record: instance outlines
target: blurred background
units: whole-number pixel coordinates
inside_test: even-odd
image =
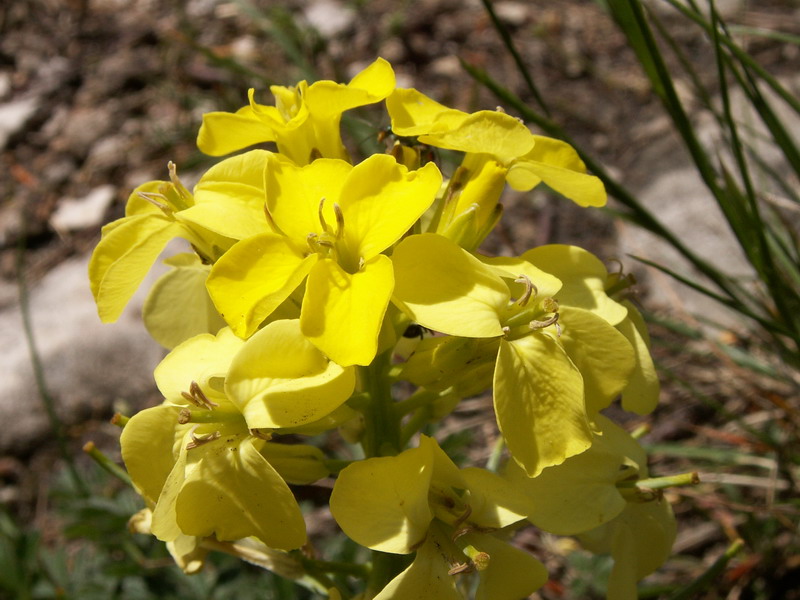
[[[144,181],[167,178],[167,161],[174,161],[184,182],[191,184],[216,160],[199,153],[194,142],[204,111],[239,109],[253,86],[259,103],[271,104],[269,85],[328,79],[345,82],[380,55],[394,64],[399,86],[417,88],[440,102],[467,112],[501,106],[540,133],[566,139],[578,148],[591,171],[602,177],[612,198],[607,209],[580,209],[547,189],[504,195],[507,217],[484,246],[487,253],[517,253],[544,243],[579,244],[637,277],[636,296],[650,323],[653,348],[663,385],[661,405],[649,418],[615,415],[629,427],[650,426],[643,442],[651,454],[653,475],[699,470],[702,484],[670,492],[680,527],[673,558],[642,585],[642,598],[800,598],[798,467],[800,463],[800,277],[799,224],[800,6],[793,0],[648,1],[318,0],[272,2],[251,0],[11,0],[0,7],[0,496],[0,598],[301,598],[297,587],[222,556],[215,558],[203,574],[187,578],[176,569],[161,545],[127,532],[126,521],[142,505],[133,493],[80,450],[89,441],[118,463],[118,429],[107,421],[115,411],[128,415],[159,402],[151,371],[166,352],[150,339],[140,321],[141,293],[116,325],[100,325],[89,290],[85,267],[102,225],[122,215],[129,192]],[[610,562],[582,552],[570,543],[527,531],[519,540],[549,567],[552,580],[538,593],[542,599],[602,597]],[[484,461],[487,451],[473,442],[496,437],[489,398],[462,403],[441,433],[466,456]],[[354,155],[374,147],[389,118],[374,108],[348,113],[344,128]],[[336,527],[308,496],[312,535],[328,534]],[[323,549],[346,560],[355,551],[340,539]]]

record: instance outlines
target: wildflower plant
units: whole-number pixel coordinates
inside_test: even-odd
[[[184,238],[194,250],[166,260],[171,270],[154,284],[142,315],[152,336],[171,351],[154,372],[164,403],[123,420],[122,456],[131,479],[147,507],[132,520],[132,528],[163,540],[187,574],[201,570],[208,550],[220,550],[269,569],[330,598],[516,599],[530,595],[547,582],[548,572],[532,551],[514,544],[515,533],[530,524],[552,534],[576,536],[588,550],[613,556],[608,598],[636,598],[636,582],[658,568],[668,556],[675,533],[675,521],[662,488],[685,480],[649,477],[645,453],[635,439],[602,412],[619,399],[622,409],[644,416],[655,409],[659,391],[643,319],[629,298],[632,277],[608,272],[601,260],[579,247],[552,244],[531,249],[516,257],[486,256],[477,249],[502,216],[500,198],[505,185],[528,191],[542,182],[583,207],[603,206],[606,192],[567,143],[537,135],[501,109],[470,114],[445,107],[416,90],[396,88],[392,67],[380,58],[345,85],[327,81],[272,88],[276,106],[258,105],[251,89],[248,105],[235,113],[206,114],[197,140],[201,150],[216,157],[239,151],[209,169],[190,193],[170,163],[169,180],[146,183],[133,191],[124,217],[106,226],[88,269],[101,319],[115,321],[170,238]],[[464,398],[491,393],[503,457],[492,469],[456,464],[437,442],[436,428]],[[343,533],[373,553],[366,564],[341,563],[320,555],[308,537],[296,490],[323,479],[331,480],[330,512]],[[353,161],[339,133],[342,114],[352,108],[385,101],[395,139],[388,152]],[[452,173],[442,172],[428,147],[461,152],[462,162]],[[333,455],[328,439],[337,434],[351,447],[348,455]],[[245,148],[273,141],[277,151]]]

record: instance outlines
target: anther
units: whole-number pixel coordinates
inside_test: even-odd
[[[182,397],[197,407],[210,410],[219,406],[218,404],[210,400],[204,393],[197,382],[192,381],[190,385],[189,392],[181,392]]]
[[[177,167],[172,161],[168,161],[168,168],[170,180],[179,196],[184,201],[190,200],[190,195],[178,177],[177,172]]]
[[[557,323],[559,317],[559,313],[554,313],[552,316],[544,320],[534,320],[530,321],[529,326],[531,330],[535,330],[542,329],[546,327]],[[560,329],[559,334],[560,336]]]
[[[335,238],[338,240],[343,237],[344,225],[344,217],[341,208],[337,203],[333,203],[333,210],[335,215],[337,227]]]
[[[249,429],[249,433],[254,437],[264,440],[269,441],[272,439],[272,434],[268,431],[264,432],[259,429]]]
[[[192,441],[187,444],[186,449],[189,450],[195,448],[213,441],[221,437],[221,433],[218,431],[208,434],[204,436],[196,436],[194,432],[197,429],[198,425],[192,428],[190,434]]]
[[[474,569],[473,565],[468,562],[466,563],[461,563],[457,564],[448,571],[448,575],[453,575],[472,572]]]
[[[516,302],[519,306],[525,306],[533,295],[534,298],[538,294],[538,290],[534,284],[533,284],[528,276],[521,274],[514,282],[524,284],[525,289],[522,295]]]

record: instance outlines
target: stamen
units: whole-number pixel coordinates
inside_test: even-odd
[[[272,439],[272,433],[269,431],[262,431],[259,429],[249,429],[249,433],[254,437],[264,440],[269,441]]]
[[[546,327],[557,323],[559,317],[559,313],[554,313],[552,316],[544,320],[534,320],[530,321],[529,325],[530,329],[535,330],[542,329]],[[558,329],[560,336],[560,329],[556,328]]]
[[[525,285],[525,289],[522,296],[515,301],[520,306],[525,306],[533,295],[534,298],[538,293],[538,288],[533,284],[528,276],[521,274],[515,281],[515,283],[520,283]]]
[[[180,180],[177,174],[177,167],[172,161],[168,161],[168,167],[170,180],[172,183],[179,196],[184,203],[191,200],[191,195]]]
[[[453,523],[453,528],[457,528],[468,519],[471,514],[472,510],[471,506],[467,505],[463,514]]]
[[[204,393],[196,381],[192,381],[190,385],[189,392],[181,392],[181,396],[189,402],[199,408],[210,410],[219,406],[218,404],[210,400]]]
[[[508,326],[503,326],[502,329],[503,333],[503,337],[508,337],[509,333],[510,335],[511,328]]]
[[[307,243],[309,247],[313,253],[317,253],[319,250],[319,243],[318,238],[319,236],[315,233],[309,233],[307,236]]]
[[[359,261],[358,266],[359,271],[363,270],[363,269],[365,265],[365,260],[363,257],[359,257]]]
[[[201,437],[196,436],[194,432],[200,426],[197,425],[191,429],[190,435],[193,440],[187,444],[186,449],[189,450],[195,448],[213,441],[221,437],[219,430]]]
[[[163,203],[156,200],[157,197],[166,201],[166,197],[162,194],[146,192],[140,192],[142,191],[136,193],[142,198],[154,205],[158,208],[166,213],[170,214],[172,211],[168,204]]]
[[[448,575],[453,575],[472,572],[474,569],[473,565],[468,562],[466,563],[458,563],[448,571]]]
[[[320,150],[315,147],[311,149],[309,156],[309,162],[313,162],[315,160],[323,157],[323,156]]]
[[[337,241],[343,237],[344,225],[344,218],[343,213],[338,203],[334,203],[333,208],[336,220],[337,225],[336,236]]]
[[[323,211],[324,204],[326,198],[322,197],[319,203],[318,210],[318,218],[323,231],[329,233],[330,233],[329,227],[324,218]]]

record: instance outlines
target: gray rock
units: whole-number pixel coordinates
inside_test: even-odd
[[[99,226],[103,221],[107,210],[113,201],[116,193],[115,185],[106,184],[95,188],[82,198],[69,198],[62,200],[50,218],[50,224],[59,234],[63,235],[71,231],[75,231],[95,226]]]
[[[21,131],[35,114],[41,104],[41,98],[37,97],[29,97],[19,99],[0,105],[0,150],[3,150],[12,136]]]
[[[30,311],[35,343],[41,360],[48,389],[56,401],[58,413],[65,424],[74,424],[88,417],[108,414],[115,402],[123,401],[133,407],[141,407],[146,400],[157,395],[151,372],[165,353],[147,334],[140,320],[140,310],[148,284],[143,286],[116,324],[100,323],[89,287],[87,273],[88,255],[66,261],[48,273],[30,292]],[[4,383],[4,392],[0,397],[0,422],[13,425],[0,428],[0,453],[27,453],[51,435],[48,419],[36,385],[18,303],[0,310],[0,377]]]

